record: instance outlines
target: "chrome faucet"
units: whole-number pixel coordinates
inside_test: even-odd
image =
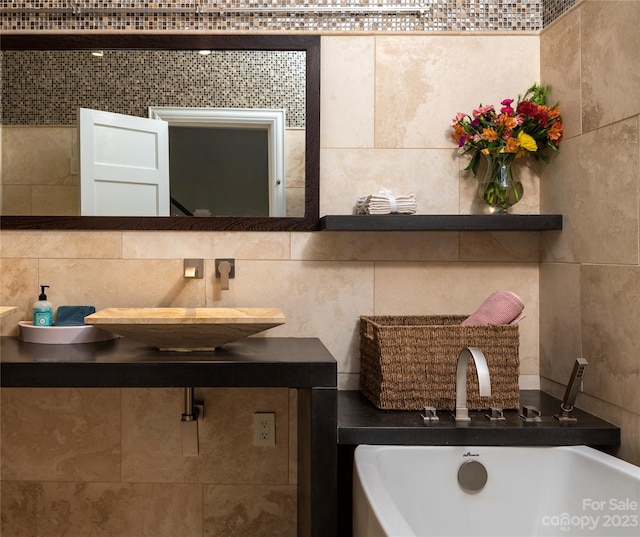
[[[490,378],[488,366],[484,355],[480,349],[476,347],[467,347],[460,352],[457,363],[456,386],[456,398],[455,421],[467,422],[471,420],[468,413],[467,402],[467,368],[470,357],[473,359],[475,364],[479,383],[479,393],[481,397],[489,397],[491,394]]]

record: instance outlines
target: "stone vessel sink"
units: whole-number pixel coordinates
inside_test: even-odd
[[[18,307],[12,307],[0,306],[0,319],[7,316],[12,314],[18,311]]]
[[[86,323],[167,351],[211,351],[220,346],[255,334],[285,323],[285,317],[278,308],[107,308],[85,317]]]

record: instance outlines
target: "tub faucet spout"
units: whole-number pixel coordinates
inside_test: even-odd
[[[470,357],[475,363],[479,384],[479,394],[483,397],[489,397],[491,394],[490,378],[488,366],[484,355],[480,349],[476,347],[467,347],[460,352],[457,363],[456,386],[456,398],[455,421],[468,422],[471,418],[469,417],[467,405],[467,368]]]
[[[561,404],[561,413],[554,415],[561,423],[570,423],[578,421],[572,414],[577,396],[580,389],[585,370],[588,364],[587,360],[583,358],[577,358],[575,362],[567,388]]]

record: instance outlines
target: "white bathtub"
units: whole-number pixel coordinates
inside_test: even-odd
[[[354,537],[443,537],[458,536],[475,537],[584,536],[599,537],[640,536],[640,468],[586,446],[556,447],[481,447],[431,446],[363,446],[356,447],[354,466]],[[476,462],[486,468],[486,485],[475,492],[463,489],[457,480],[460,466],[474,460],[472,465],[465,465],[465,471],[474,468],[483,471]]]

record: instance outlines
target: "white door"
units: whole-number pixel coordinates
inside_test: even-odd
[[[160,120],[143,118],[89,109],[79,109],[80,191],[81,215],[118,216],[168,216],[170,209],[168,131],[168,122]]]

